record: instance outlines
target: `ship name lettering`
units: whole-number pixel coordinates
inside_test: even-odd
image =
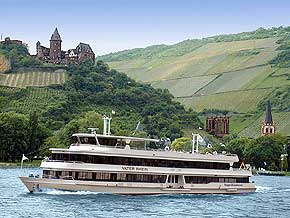
[[[126,170],[137,171],[148,171],[148,168],[140,167],[136,167],[126,166],[122,166],[122,170]]]

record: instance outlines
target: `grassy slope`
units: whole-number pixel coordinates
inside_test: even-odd
[[[232,117],[232,133],[240,133],[241,135],[256,136],[259,134],[259,127],[261,123],[259,119],[263,119],[253,113],[261,100],[269,95],[275,88],[287,85],[290,85],[290,80],[287,80],[290,72],[290,68],[280,69],[272,67],[267,63],[278,54],[276,41],[277,37],[227,42],[217,42],[205,43],[198,46],[193,50],[182,55],[159,56],[155,54],[151,57],[133,57],[107,62],[110,66],[124,72],[131,77],[137,80],[150,83],[157,88],[166,88],[183,104],[198,111],[211,108],[235,111],[242,114]],[[279,132],[286,134],[290,127],[290,113],[282,112],[283,116],[278,113],[273,116],[280,124]],[[251,113],[247,115],[241,115],[244,113]],[[254,124],[256,125],[256,129],[253,129]],[[279,118],[283,117],[284,121]]]
[[[260,99],[264,98],[268,93],[272,91],[272,87],[283,85],[290,84],[289,80],[286,80],[286,76],[276,76],[272,75],[276,70],[267,65],[268,61],[272,59],[277,53],[276,49],[278,45],[276,44],[277,38],[262,39],[226,42],[218,42],[208,43],[197,48],[193,51],[180,56],[146,58],[141,60],[140,58],[113,62],[109,62],[110,66],[126,73],[130,76],[138,80],[152,83],[153,86],[159,88],[167,88],[181,102],[187,106],[199,110],[206,108],[215,108],[220,109],[235,110],[239,112],[248,112],[254,110]],[[235,100],[240,94],[242,98]]]

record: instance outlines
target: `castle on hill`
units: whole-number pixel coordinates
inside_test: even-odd
[[[84,61],[86,60],[90,60],[95,61],[95,55],[91,48],[89,44],[81,43],[74,49],[70,49],[67,51],[62,51],[61,49],[61,45],[62,41],[59,33],[57,28],[56,28],[51,37],[50,42],[50,46],[49,48],[42,46],[39,40],[36,44],[36,50],[37,52],[36,57],[40,60],[44,62],[56,64],[79,64]]]

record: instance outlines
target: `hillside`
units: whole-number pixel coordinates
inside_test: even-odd
[[[139,81],[152,84],[155,88],[167,89],[174,95],[175,99],[187,107],[201,112],[205,109],[214,109],[232,111],[239,117],[233,117],[232,128],[232,132],[237,133],[242,133],[243,128],[247,128],[249,123],[241,128],[242,114],[255,115],[262,112],[263,108],[258,108],[259,103],[263,101],[278,88],[290,86],[290,65],[288,68],[289,56],[289,41],[290,27],[284,28],[279,28],[265,29],[261,28],[252,32],[219,36],[212,37],[199,40],[189,40],[173,45],[152,46],[142,49],[134,49],[98,57],[98,58],[107,62],[111,67],[116,69]],[[284,112],[283,117],[290,118],[290,112],[277,108],[276,113]],[[284,125],[283,129],[290,129],[290,123]],[[251,137],[260,133],[255,130],[255,134],[247,134]],[[259,126],[262,120],[257,120]]]
[[[156,90],[148,85],[138,83],[133,80],[129,79],[126,75],[110,69],[103,62],[99,62],[95,65],[87,61],[80,66],[69,65],[66,72],[46,72],[44,66],[41,72],[12,72],[3,74],[4,78],[1,80],[1,84],[6,86],[0,86],[0,112],[6,112],[13,111],[23,114],[30,114],[36,111],[46,127],[52,131],[61,129],[72,120],[90,111],[94,111],[101,116],[106,113],[115,110],[114,120],[112,124],[112,132],[116,134],[132,134],[139,120],[142,124],[144,132],[152,137],[169,137],[173,139],[182,135],[184,129],[189,129],[198,128],[200,122],[196,114],[192,111],[185,111],[184,107],[178,103],[173,101],[173,97],[166,91]]]

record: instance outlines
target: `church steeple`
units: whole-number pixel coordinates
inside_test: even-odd
[[[265,123],[268,124],[273,124],[273,120],[272,116],[271,107],[270,101],[268,99],[266,107],[266,112]]]
[[[266,106],[266,115],[265,119],[262,124],[261,130],[261,134],[262,136],[271,134],[275,134],[276,132],[276,126],[274,122],[273,123],[273,119],[272,114],[270,101],[268,99]]]

